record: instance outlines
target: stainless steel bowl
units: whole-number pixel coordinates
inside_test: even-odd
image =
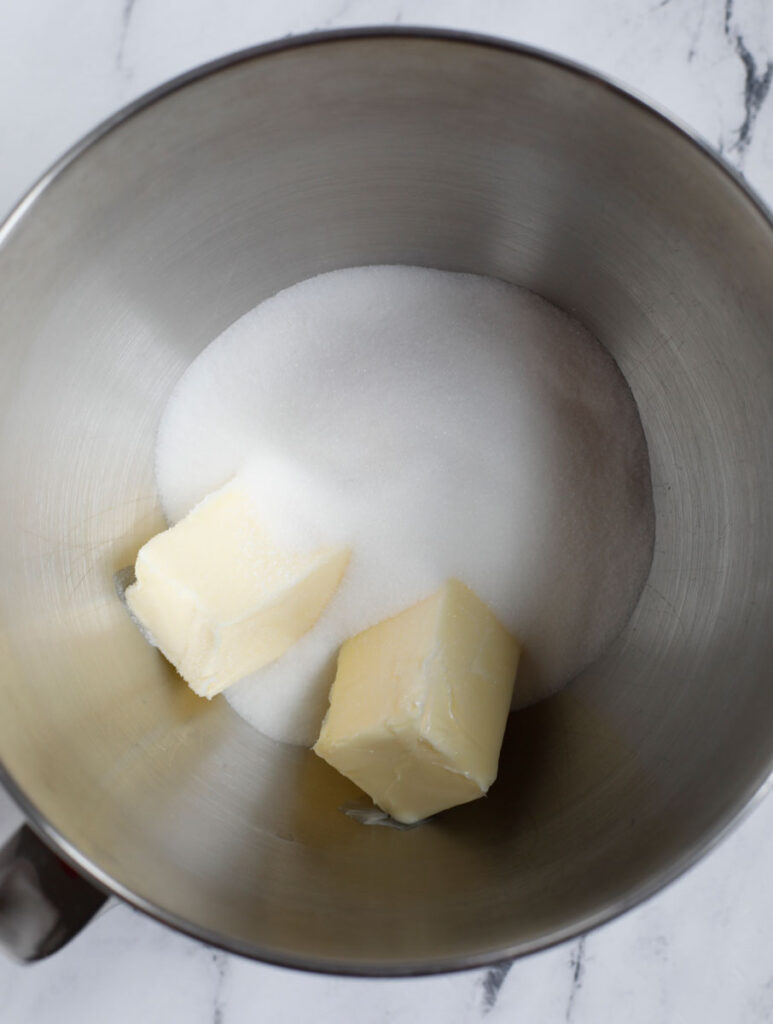
[[[458,34],[388,31],[308,37],[242,54],[187,76],[128,109],[76,148],[25,199],[4,228],[0,250],[1,427],[0,438],[0,746],[5,780],[40,831],[89,877],[165,922],[231,950],[290,965],[352,973],[401,974],[465,967],[535,950],[602,922],[657,890],[698,858],[767,787],[773,759],[773,230],[765,212],[731,172],[684,132],[634,98],[586,71],[524,48]],[[489,796],[409,832],[362,826],[339,811],[355,790],[312,754],[260,738],[219,700],[210,705],[195,698],[139,635],[115,595],[112,576],[162,524],[151,471],[154,433],[166,396],[190,361],[223,328],[268,295],[306,276],[345,265],[400,262],[492,275],[525,285],[578,316],[610,349],[634,390],[648,437],[657,514],[656,552],[649,582],[629,626],[609,654],[556,698],[512,718],[498,783]]]

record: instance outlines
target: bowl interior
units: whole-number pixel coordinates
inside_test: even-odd
[[[229,63],[169,91],[91,142],[19,210],[0,245],[0,480],[0,651],[0,758],[31,812],[100,880],[165,919],[240,952],[319,969],[395,973],[456,967],[540,947],[608,917],[653,891],[695,858],[752,797],[771,769],[773,618],[773,231],[750,197],[706,152],[650,110],[594,77],[530,52],[462,38],[389,34],[295,42]],[[612,352],[635,393],[648,439],[657,517],[656,547],[650,578],[629,626],[607,655],[556,698],[511,718],[499,780],[489,796],[411,831],[364,827],[338,811],[357,791],[312,754],[262,739],[217,699],[211,706],[195,698],[139,636],[115,594],[112,576],[163,523],[154,492],[152,457],[155,429],[167,395],[187,365],[225,326],[277,289],[323,270],[368,263],[408,263],[493,275],[531,288],[581,319]]]

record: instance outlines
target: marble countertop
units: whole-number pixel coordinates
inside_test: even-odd
[[[773,877],[768,850],[773,848],[773,801],[769,799],[692,872],[637,910],[575,942],[500,967],[434,978],[384,981],[343,979],[298,973],[231,957],[177,934],[121,904],[111,903],[67,949],[30,968],[0,960],[0,1024],[244,1024],[255,1021],[377,1024],[415,1021],[595,1024],[624,1020],[629,1024],[748,1024],[773,1020]],[[773,13],[771,0],[431,0],[217,0],[30,0],[0,5],[0,214],[58,155],[95,124],[148,89],[195,65],[251,44],[321,28],[400,23],[472,30],[524,41],[576,59],[627,84],[693,128],[737,166],[766,201],[773,205]],[[22,819],[0,790],[0,842]]]

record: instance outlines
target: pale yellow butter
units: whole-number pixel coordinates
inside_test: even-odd
[[[278,547],[267,537],[246,491],[235,481],[204,499],[180,523],[149,540],[139,552],[135,566],[136,582],[125,591],[128,607],[158,647],[198,695],[210,698],[226,687],[278,657],[314,624],[336,589],[346,569],[349,550],[330,546],[310,553],[294,553]]]
[[[495,779],[520,651],[519,644],[478,597],[458,580],[450,580],[439,592],[407,610],[347,640],[341,648],[328,711],[314,751],[365,791],[380,807],[401,822],[412,823],[450,807],[482,797]]]

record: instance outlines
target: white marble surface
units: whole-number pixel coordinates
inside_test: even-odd
[[[773,800],[768,800],[723,844],[687,876],[641,908],[581,940],[500,969],[418,980],[364,981],[299,974],[226,956],[180,936],[121,905],[113,904],[65,950],[30,969],[0,961],[0,1024],[246,1024],[253,1021],[377,1024],[423,1021],[457,1024],[482,1020],[556,1024],[601,1024],[625,1020],[627,1024],[748,1024],[773,1020],[773,878],[768,851],[773,848]],[[194,65],[250,44],[319,28],[395,23],[445,26],[494,34],[542,46],[613,75],[675,114],[720,149],[773,205],[773,95],[767,95],[773,73],[773,4],[766,0],[457,0],[230,0],[6,0],[0,6],[0,211],[4,211],[46,166],[90,127],[142,92]],[[0,841],[21,818],[0,791]]]

